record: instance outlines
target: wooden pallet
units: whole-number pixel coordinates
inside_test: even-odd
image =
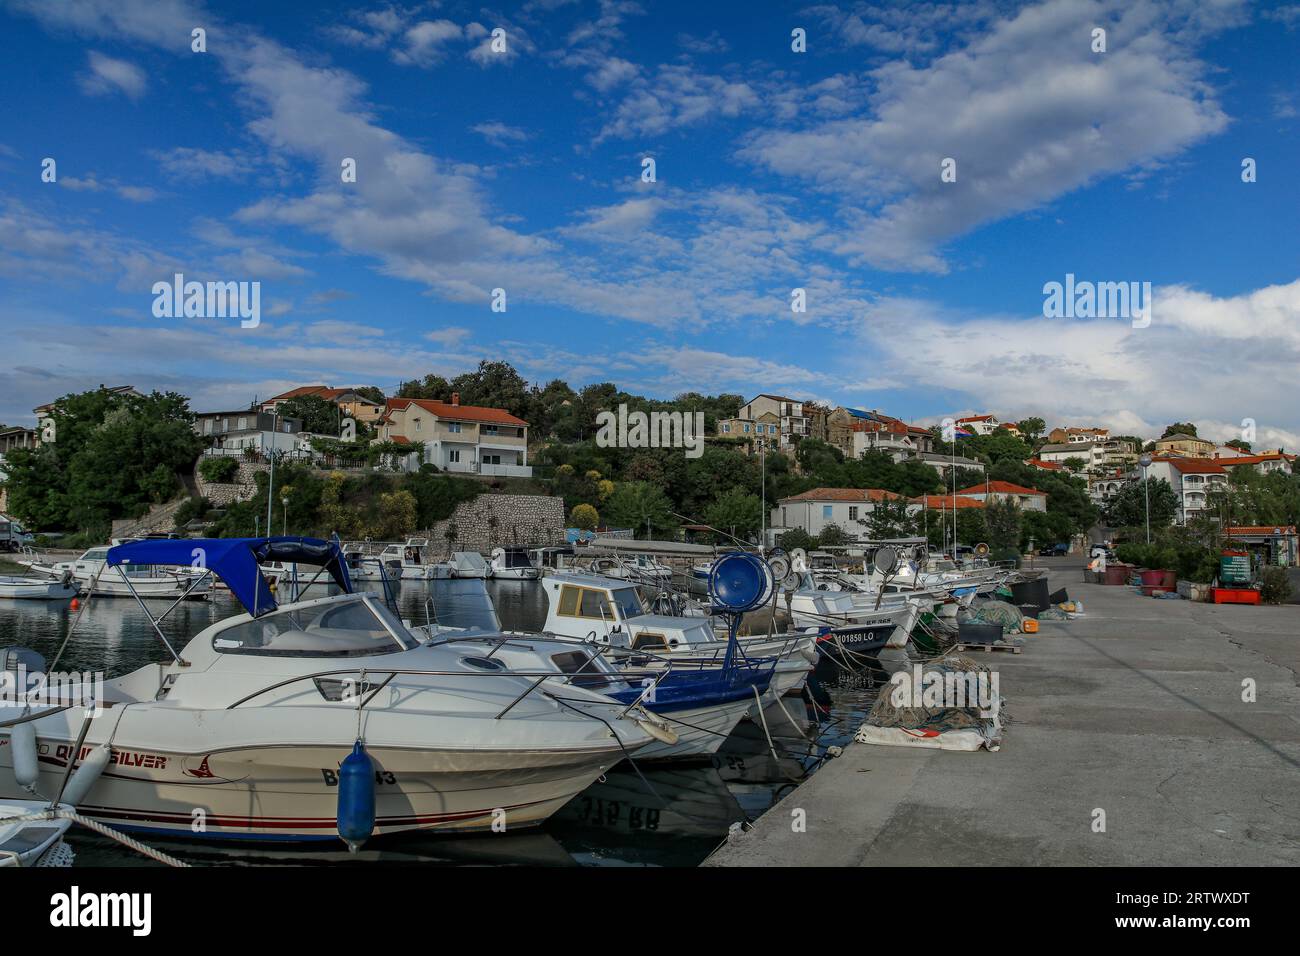
[[[958,643],[954,648],[956,651],[981,650],[986,652],[991,652],[995,650],[1004,651],[1008,651],[1015,654],[1019,654],[1024,650],[1022,646],[1011,642],[1003,641],[998,642],[965,644]]]

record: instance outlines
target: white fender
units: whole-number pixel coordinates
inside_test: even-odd
[[[26,791],[34,793],[39,775],[39,768],[34,723],[28,722],[14,725],[10,730],[10,744],[13,755],[13,768],[16,781]]]
[[[101,744],[93,749],[75,770],[68,782],[60,801],[75,807],[81,803],[110,762],[111,750],[109,744]]]

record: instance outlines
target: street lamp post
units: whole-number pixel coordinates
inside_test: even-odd
[[[1143,473],[1143,480],[1145,503],[1146,542],[1149,546],[1151,542],[1150,525],[1149,482],[1147,475],[1147,470],[1152,462],[1152,455],[1144,453],[1139,460]]]
[[[287,537],[287,507],[290,499],[286,496],[281,499],[283,508],[283,534]]]

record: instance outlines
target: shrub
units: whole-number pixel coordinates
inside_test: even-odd
[[[189,498],[177,510],[174,517],[174,526],[176,530],[181,530],[191,521],[203,518],[211,508],[211,503],[207,498],[197,496]]]
[[[238,460],[232,457],[215,456],[202,459],[199,465],[199,472],[204,481],[211,483],[228,483],[232,481],[238,472]]]
[[[1262,568],[1261,579],[1261,600],[1268,604],[1282,604],[1290,598],[1292,591],[1290,579],[1286,568],[1273,566]]]
[[[599,517],[597,510],[589,504],[583,503],[575,506],[570,513],[570,519],[572,526],[579,529],[591,531],[598,527]]]

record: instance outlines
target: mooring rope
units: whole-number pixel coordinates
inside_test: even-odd
[[[138,841],[122,832],[80,814],[74,810],[59,809],[13,817],[0,817],[0,824],[5,825],[20,823],[46,821],[54,819],[67,819],[93,830],[165,865],[181,868],[189,868],[189,864]]]

